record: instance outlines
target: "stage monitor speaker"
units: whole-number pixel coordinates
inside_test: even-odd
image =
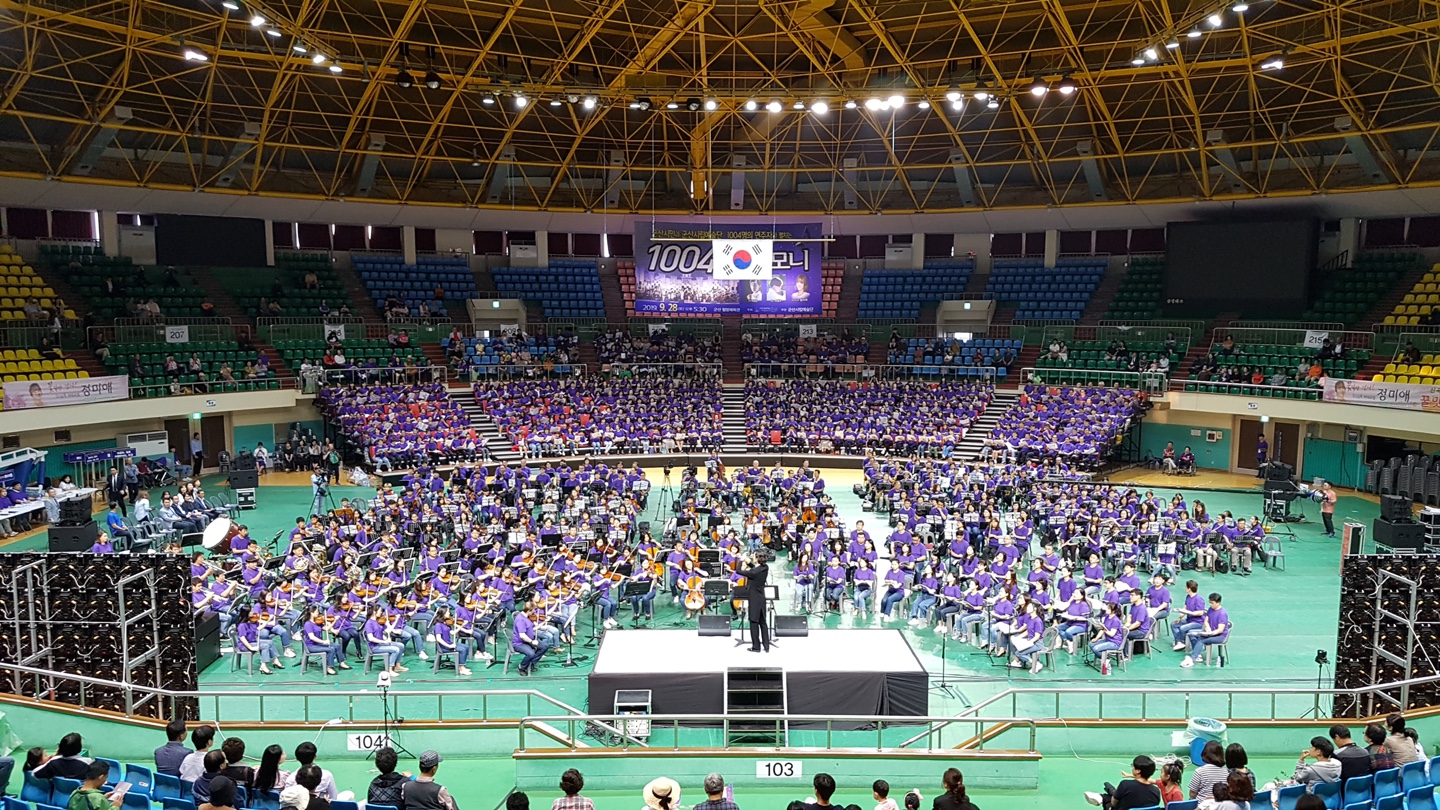
[[[99,525],[92,520],[80,525],[56,525],[49,528],[48,535],[48,548],[50,552],[71,552],[80,551],[89,552],[98,538],[99,530]]]
[[[1388,521],[1395,522],[1408,521],[1412,519],[1411,501],[1406,497],[1398,495],[1381,495],[1381,518]]]
[[[61,524],[78,526],[92,521],[92,501],[87,497],[65,499],[59,503]]]
[[[733,628],[730,617],[714,615],[700,615],[697,634],[702,637],[717,636],[729,636]]]
[[[774,636],[778,638],[801,637],[808,636],[809,627],[806,616],[790,615],[776,615],[775,620]]]
[[[245,489],[254,489],[258,484],[258,472],[253,466],[248,469],[232,467],[230,472],[228,481],[231,488],[236,490]]]
[[[1424,526],[1413,521],[1394,522],[1378,518],[1373,521],[1373,537],[1377,550],[1382,553],[1388,552],[1399,553],[1420,553],[1423,549],[1425,536]]]
[[[1267,465],[1267,478],[1274,480],[1291,480],[1294,476],[1294,469],[1293,465],[1281,462],[1273,461]]]

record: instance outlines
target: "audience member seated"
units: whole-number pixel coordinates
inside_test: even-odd
[[[848,330],[838,335],[832,332],[821,333],[812,338],[800,338],[797,331],[792,330],[783,335],[770,335],[758,336],[748,333],[742,335],[741,351],[742,361],[747,364],[822,364],[828,366],[840,364],[858,364],[866,362],[870,346],[865,338],[852,335]]]
[[[979,385],[951,382],[874,381],[861,383],[846,381],[797,380],[787,381],[753,380],[746,382],[746,443],[751,447],[781,447],[798,451],[833,452],[858,455],[873,451],[950,455],[989,402],[991,389]]]
[[[964,341],[954,338],[905,338],[893,332],[888,343],[887,362],[892,365],[961,365],[1003,368],[1008,368],[1013,365],[1022,346],[1019,340],[984,339]]]
[[[467,415],[439,384],[394,386],[385,385],[365,386],[325,387],[317,397],[317,405],[326,418],[338,426],[346,439],[380,470],[475,457],[479,440]]]
[[[475,383],[477,404],[493,419],[515,448],[534,456],[556,456],[589,453],[645,453],[718,448],[722,442],[722,408],[719,383],[677,379],[602,380],[591,376],[571,379]]]
[[[691,334],[672,334],[668,330],[653,332],[645,337],[633,337],[626,331],[617,329],[611,332],[597,336],[594,345],[600,361],[607,364],[684,363],[721,363],[721,347],[718,339],[709,337],[701,338]]]
[[[460,372],[469,371],[479,375],[506,375],[520,372],[528,377],[543,371],[547,377],[553,374],[566,375],[573,373],[571,365],[576,345],[573,335],[532,336],[523,332],[507,335],[492,335],[488,337],[465,337],[458,328],[441,341],[450,366]]]
[[[1017,454],[1020,459],[1057,456],[1089,468],[1099,466],[1143,411],[1142,400],[1137,391],[1114,388],[1053,387],[1030,385],[1024,387],[1020,398],[999,420],[988,441],[991,446],[1005,448]]]

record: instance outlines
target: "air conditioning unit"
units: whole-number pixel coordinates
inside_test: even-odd
[[[68,443],[72,441],[72,435],[70,430],[56,430],[53,435],[53,439],[55,443]]]
[[[123,446],[135,449],[137,457],[150,457],[164,455],[169,451],[169,440],[168,433],[164,431],[129,434],[124,437]]]
[[[16,449],[20,447],[20,437],[17,433],[13,435],[6,435],[0,438],[0,449]]]

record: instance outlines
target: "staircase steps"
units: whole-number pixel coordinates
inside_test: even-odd
[[[1082,314],[1080,323],[1086,325],[1096,325],[1105,317],[1126,277],[1128,268],[1108,268],[1102,277],[1102,281],[1093,294]]]
[[[450,395],[466,414],[490,457],[498,461],[513,462],[522,458],[521,454],[513,449],[511,444],[501,433],[497,426],[478,405],[469,386],[452,386],[448,387]]]
[[[742,318],[737,315],[722,317],[721,356],[725,372],[724,378],[725,382],[743,382],[744,367],[741,350],[742,344]]]
[[[784,671],[778,668],[731,668],[726,670],[725,691],[725,711],[728,721],[727,746],[736,744],[771,747],[782,747],[788,744],[788,730],[779,718],[787,713],[787,682]]]
[[[724,453],[743,453],[747,451],[747,436],[745,426],[745,387],[743,383],[725,383],[722,392],[722,447]]]
[[[1002,416],[1019,398],[1019,391],[997,389],[992,392],[991,399],[987,407],[970,427],[956,450],[956,455],[960,460],[968,461],[976,459],[983,453],[986,442]]]
[[[602,269],[598,272],[607,323],[624,323],[628,318],[625,299],[621,285],[618,270],[606,270]]]

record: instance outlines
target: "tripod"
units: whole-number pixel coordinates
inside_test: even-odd
[[[380,686],[382,697],[382,733],[387,745],[398,754],[403,754],[408,757],[416,756],[406,748],[392,734],[392,725],[397,727],[403,723],[404,718],[393,716],[388,698],[389,686]],[[373,757],[378,749],[373,749],[367,754],[366,759]]]
[[[1315,662],[1317,665],[1317,678],[1316,691],[1314,697],[1314,702],[1312,708],[1303,713],[1300,717],[1305,718],[1312,717],[1317,720],[1322,717],[1320,705],[1320,696],[1323,685],[1324,668],[1328,662],[1328,656],[1323,650],[1317,653]]]

